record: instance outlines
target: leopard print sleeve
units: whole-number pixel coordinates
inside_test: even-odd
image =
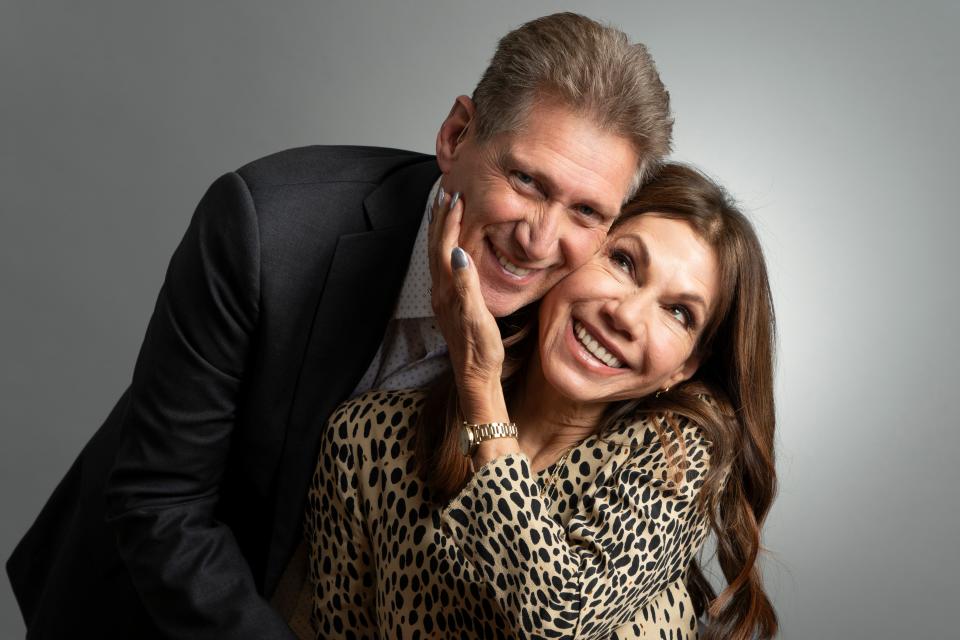
[[[498,602],[517,637],[608,638],[669,586],[681,579],[707,533],[706,522],[696,498],[709,464],[708,444],[697,429],[687,426],[682,433],[688,466],[677,483],[671,473],[672,467],[658,438],[649,437],[653,427],[647,426],[622,455],[612,457],[596,476],[591,488],[579,498],[576,510],[565,525],[550,514],[550,498],[542,493],[531,471],[529,460],[523,453],[505,454],[481,467],[441,514],[442,528],[486,582],[494,588]]]
[[[327,455],[321,455],[313,476],[306,509],[305,536],[309,552],[310,579],[313,590],[313,610],[310,621],[317,638],[350,637],[372,638],[378,636],[376,593],[373,589],[375,571],[367,528],[362,516],[361,506],[363,499],[357,483],[349,481],[356,478],[356,469],[362,465],[362,450],[340,440],[333,428],[327,428],[320,449]],[[342,423],[345,415],[343,409],[331,419],[333,424]]]

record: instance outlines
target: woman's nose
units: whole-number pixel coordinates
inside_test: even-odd
[[[609,323],[611,328],[627,340],[634,341],[640,339],[645,332],[645,321],[642,301],[640,295],[625,295],[612,298],[605,302],[602,308],[603,315]]]

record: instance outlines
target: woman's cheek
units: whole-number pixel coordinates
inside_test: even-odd
[[[649,352],[659,376],[671,375],[675,370],[685,362],[689,354],[689,341],[686,337],[684,330],[662,325],[657,331],[649,347]]]

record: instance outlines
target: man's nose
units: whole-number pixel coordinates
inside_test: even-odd
[[[517,226],[516,233],[517,243],[527,259],[532,262],[544,261],[552,259],[558,250],[558,243],[563,213],[560,203],[550,203],[537,208],[530,213],[522,223]]]

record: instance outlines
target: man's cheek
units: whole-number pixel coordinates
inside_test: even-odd
[[[459,245],[466,251],[475,262],[482,261],[484,250],[484,239],[481,230],[473,228],[461,228],[459,239]]]

